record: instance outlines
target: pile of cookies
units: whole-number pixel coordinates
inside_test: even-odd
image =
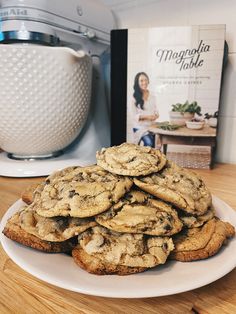
[[[158,150],[148,147],[143,147],[125,142],[124,144],[103,149],[97,153],[97,164],[85,167],[70,167],[54,173],[35,188],[26,191],[23,195],[23,199],[28,205],[23,208],[9,219],[3,231],[8,238],[38,250],[55,253],[60,252],[69,252],[80,267],[91,273],[98,274],[115,274],[124,275],[141,272],[165,263],[169,259],[178,260],[184,262],[207,258],[217,253],[226,240],[234,235],[235,231],[232,225],[217,218],[212,203],[211,193],[199,176],[192,172],[182,168],[170,161]]]

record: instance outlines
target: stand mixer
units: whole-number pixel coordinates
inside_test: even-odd
[[[109,73],[110,62],[109,55],[110,31],[114,26],[114,20],[112,15],[108,8],[98,1],[94,0],[18,0],[2,0],[0,3],[0,43],[7,53],[14,44],[15,49],[20,49],[20,46],[34,45],[38,45],[52,49],[68,48],[77,51],[84,52],[91,57],[93,62],[92,73],[92,88],[90,108],[86,122],[77,138],[61,152],[61,156],[46,159],[35,156],[31,156],[14,159],[12,159],[12,154],[5,152],[0,153],[0,175],[14,177],[28,177],[48,175],[53,171],[72,165],[81,165],[90,164],[95,162],[95,153],[102,147],[110,146],[109,92]],[[0,116],[4,111],[0,105]],[[0,61],[0,67],[4,68],[4,64]],[[0,147],[4,148],[4,146],[0,141]]]

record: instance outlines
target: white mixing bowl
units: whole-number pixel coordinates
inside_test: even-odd
[[[34,158],[47,157],[60,151],[69,145],[79,134],[86,121],[90,104],[91,92],[92,64],[91,58],[83,52],[77,52],[69,48],[61,47],[49,47],[33,45],[22,44],[18,45],[0,45],[0,147],[7,152],[12,154],[16,158]]]

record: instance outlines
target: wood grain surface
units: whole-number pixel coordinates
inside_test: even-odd
[[[13,262],[5,253],[0,245],[0,314],[11,313],[46,313],[99,313],[103,314],[112,313],[116,314],[125,313],[131,314],[136,313],[179,314],[187,313],[222,314],[236,314],[236,269],[217,281],[206,286],[192,291],[175,295],[163,297],[140,299],[118,299],[89,296],[73,292],[58,288],[37,279],[24,271]],[[197,170],[211,190],[213,194],[225,201],[236,210],[236,165],[221,164],[217,164],[213,170]],[[0,177],[0,217],[2,217],[7,210],[16,200],[20,198],[22,192],[29,184],[43,180],[40,178],[26,178],[24,179]],[[232,255],[236,253],[232,251]]]

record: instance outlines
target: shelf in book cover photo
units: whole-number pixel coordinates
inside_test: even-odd
[[[168,157],[184,167],[199,168],[208,168],[212,166],[216,146],[220,91],[225,52],[225,25],[196,25],[185,27],[133,28],[125,30],[114,30],[111,35],[112,51],[111,75],[112,79],[112,121],[117,120],[113,125],[112,134],[117,133],[112,138],[112,143],[117,144],[124,140],[145,146],[150,146],[161,149]]]

